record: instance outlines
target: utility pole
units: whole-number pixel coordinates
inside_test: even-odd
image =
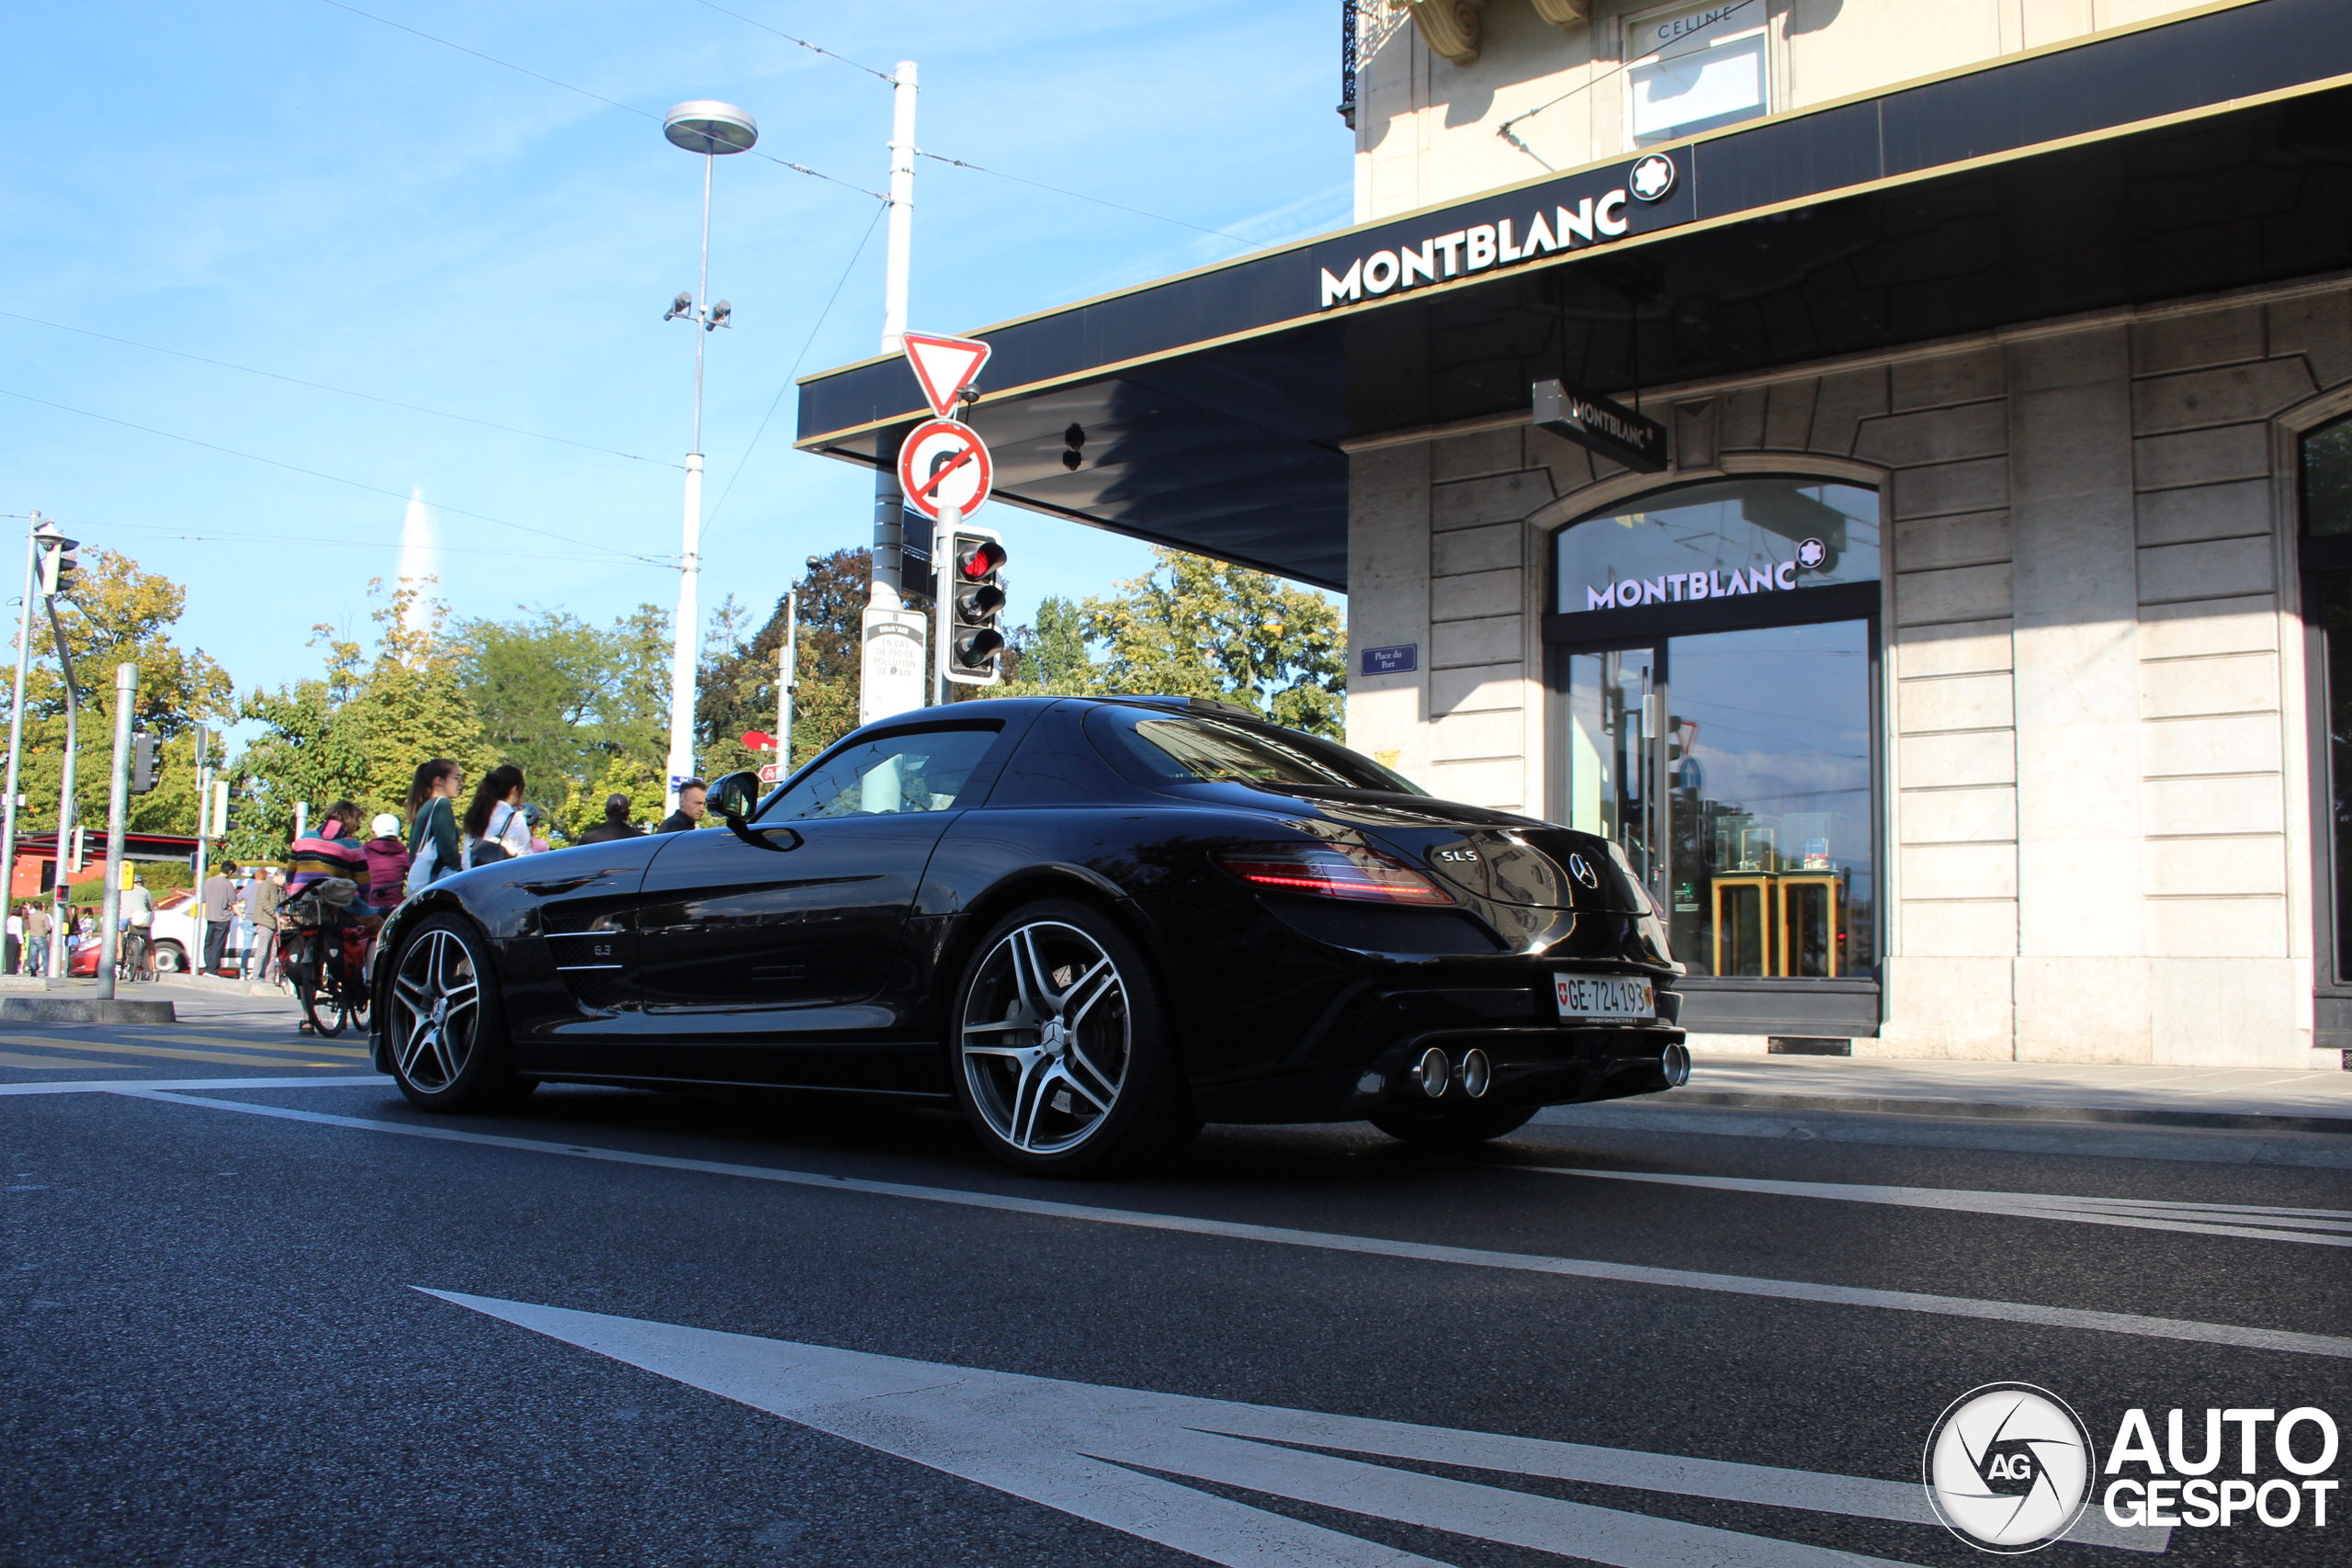
[[[910,61],[899,62],[893,79],[893,121],[886,269],[885,318],[879,350],[886,355],[901,354],[907,323],[914,178],[917,64]],[[904,502],[896,472],[896,452],[885,452],[876,471],[869,607],[894,611],[902,607],[902,515]]]
[[[796,588],[788,590],[786,600],[786,624],[785,638],[780,651],[776,740],[776,757],[780,778],[789,775],[790,766],[794,688],[797,679],[797,592]]]
[[[684,319],[696,332],[692,447],[685,459],[680,595],[674,621],[665,810],[675,811],[682,782],[694,772],[693,740],[699,616],[697,595],[704,465],[702,435],[706,340],[710,332],[728,323],[732,309],[726,300],[711,304],[707,289],[712,175],[716,157],[747,151],[757,142],[756,122],[747,111],[715,100],[698,100],[674,106],[664,120],[664,137],[674,145],[704,156],[700,263],[696,294],[675,299],[663,320]]]
[[[44,520],[38,511],[31,513],[27,543],[22,612],[9,724],[9,735],[6,770],[6,800],[0,807],[0,878],[6,878],[6,905],[13,907],[17,839],[18,830],[18,793],[21,736],[25,690],[29,657],[38,545],[35,539]]]
[[[74,553],[78,546],[50,525],[41,537],[42,558],[40,586],[50,622],[67,700],[65,741],[63,746],[56,851],[57,884],[63,887],[67,867],[67,849],[74,829],[80,699],[68,645],[57,607],[58,596],[72,591],[78,562]],[[50,971],[52,976],[65,976],[70,963],[64,941],[51,942]]]
[[[209,729],[200,722],[194,728],[196,780],[198,796],[197,812],[197,847],[194,866],[196,905],[198,926],[202,923],[202,892],[207,874],[209,829]],[[198,967],[201,965],[201,953],[195,955]]]
[[[120,907],[128,791],[127,773],[131,748],[132,718],[139,674],[136,663],[120,662],[116,671],[113,750],[109,773],[106,882],[101,907],[99,963],[97,969],[97,998],[109,1001],[116,997],[116,973],[119,959]]]

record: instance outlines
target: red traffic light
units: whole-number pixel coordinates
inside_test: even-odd
[[[992,539],[958,540],[957,567],[960,575],[968,580],[981,580],[992,575],[1001,570],[1006,558],[1006,553],[1001,546]]]

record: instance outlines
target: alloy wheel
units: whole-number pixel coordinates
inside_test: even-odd
[[[392,1046],[401,1077],[420,1091],[435,1092],[451,1088],[472,1055],[479,1020],[479,984],[470,953],[456,933],[443,928],[426,931],[402,953],[391,987]]]
[[[997,942],[978,968],[967,994],[960,1033],[961,1066],[973,1101],[996,1135],[1015,1150],[1037,1156],[1062,1153],[1087,1142],[1116,1106],[1132,1058],[1126,986],[1110,954],[1084,931],[1061,921],[1041,920],[1018,926]]]

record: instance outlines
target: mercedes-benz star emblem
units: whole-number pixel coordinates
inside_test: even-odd
[[[1826,543],[1818,537],[1809,537],[1800,542],[1795,552],[1796,565],[1805,569],[1817,569],[1827,559],[1828,550]]]
[[[2049,1392],[2026,1383],[1994,1383],[1972,1391],[1949,1406],[1931,1431],[1923,1461],[1928,1498],[1941,1521],[1962,1540],[1989,1553],[2016,1554],[2036,1551],[2066,1535],[2087,1505],[2097,1461],[2087,1431],[2071,1408]]]
[[[1577,881],[1589,888],[1598,889],[1600,884],[1599,874],[1581,853],[1570,853],[1567,862],[1568,869]]]
[[[1656,202],[1669,194],[1677,184],[1678,173],[1674,161],[1665,155],[1654,153],[1640,160],[1634,166],[1629,178],[1629,188],[1636,197],[1645,202]]]

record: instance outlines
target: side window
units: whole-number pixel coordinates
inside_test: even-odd
[[[954,808],[972,774],[999,737],[995,729],[957,728],[888,735],[840,751],[770,802],[757,818],[763,824],[796,820],[939,811]]]

